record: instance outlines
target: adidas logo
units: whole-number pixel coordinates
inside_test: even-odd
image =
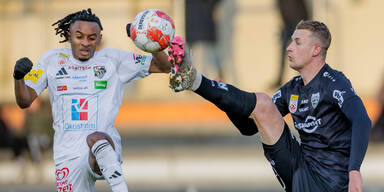
[[[111,179],[116,178],[120,176],[122,176],[120,175],[122,174],[117,171],[116,171],[108,178]]]
[[[67,71],[62,67],[57,73],[56,76],[68,75]]]

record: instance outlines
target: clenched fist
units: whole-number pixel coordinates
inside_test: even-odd
[[[13,77],[17,80],[24,78],[25,75],[32,69],[33,63],[26,57],[25,57],[16,61],[16,63],[14,69]]]

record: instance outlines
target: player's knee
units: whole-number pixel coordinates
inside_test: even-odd
[[[95,132],[87,136],[87,143],[90,148],[92,148],[93,145],[98,141],[104,139],[106,139],[112,146],[114,149],[114,145],[112,140],[108,134],[101,132]]]
[[[253,116],[267,115],[270,114],[276,110],[273,110],[277,107],[275,105],[272,101],[271,97],[264,93],[256,93],[257,100],[257,104],[256,104],[255,108],[252,113]]]

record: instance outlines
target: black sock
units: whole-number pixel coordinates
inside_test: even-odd
[[[231,85],[216,81],[210,80],[202,76],[201,83],[199,87],[195,92],[207,100],[211,102],[226,113],[235,126],[238,128],[243,135],[252,135],[257,133],[257,128],[253,120],[249,118],[256,105],[256,95],[253,93],[246,92],[239,89]]]

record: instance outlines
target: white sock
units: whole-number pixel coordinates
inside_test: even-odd
[[[128,192],[128,190],[123,174],[120,162],[118,161],[118,157],[116,153],[113,148],[107,140],[103,139],[104,140],[99,140],[93,145],[91,150],[95,157],[101,172],[107,182],[110,186],[113,192]]]
[[[196,91],[199,87],[201,83],[202,79],[202,77],[201,73],[199,73],[196,69],[195,78],[195,79],[192,86],[192,91]]]

